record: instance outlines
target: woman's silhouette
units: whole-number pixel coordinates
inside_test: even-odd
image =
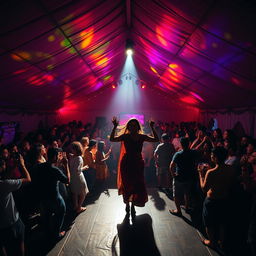
[[[121,148],[119,161],[118,168],[117,181],[118,191],[119,195],[123,194],[123,199],[126,206],[126,212],[129,213],[131,212],[132,216],[135,216],[135,206],[143,207],[148,200],[147,192],[146,190],[144,178],[144,162],[141,154],[143,143],[144,141],[151,142],[158,142],[159,140],[158,136],[154,128],[154,122],[152,121],[149,122],[153,135],[153,136],[144,135],[141,126],[138,120],[134,118],[129,120],[126,124],[122,130],[121,135],[115,136],[116,129],[118,125],[117,117],[113,117],[112,122],[114,126],[111,133],[110,141],[115,142],[121,142]],[[129,203],[131,203],[131,209],[129,204]]]

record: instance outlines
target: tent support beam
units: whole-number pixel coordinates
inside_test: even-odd
[[[131,0],[126,0],[126,20],[128,29],[132,28],[131,27]]]

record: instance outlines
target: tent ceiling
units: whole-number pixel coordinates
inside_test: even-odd
[[[1,94],[0,99],[0,107],[8,109],[35,110],[57,110],[72,101],[83,101],[104,91],[110,90],[113,83],[117,84],[126,57],[124,52],[126,39],[131,38],[134,43],[135,53],[133,57],[141,83],[145,83],[149,89],[160,90],[172,100],[201,108],[223,108],[256,106],[256,47],[255,43],[256,7],[255,1],[229,0],[222,1],[212,0],[133,0],[121,1],[117,0],[71,1],[65,0],[11,1],[1,2],[0,55],[1,62],[0,77]]]

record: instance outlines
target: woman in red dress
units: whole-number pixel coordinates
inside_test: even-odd
[[[118,193],[123,195],[123,199],[126,206],[126,212],[129,213],[131,212],[132,216],[135,216],[135,206],[143,207],[148,200],[144,177],[144,162],[141,154],[143,143],[144,141],[151,142],[158,142],[159,140],[158,136],[154,128],[154,122],[152,121],[149,122],[153,135],[153,136],[144,135],[141,126],[138,120],[134,118],[129,120],[125,126],[124,126],[122,134],[118,136],[115,136],[116,129],[118,125],[117,117],[113,117],[112,122],[114,126],[111,133],[110,138],[110,142],[121,142],[121,148],[119,162],[118,166],[117,181]],[[130,202],[131,204],[131,209],[130,206]]]

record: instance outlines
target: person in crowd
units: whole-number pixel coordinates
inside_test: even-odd
[[[239,159],[237,155],[237,151],[235,146],[231,146],[226,139],[224,142],[224,147],[227,151],[227,159],[225,160],[225,164],[228,165],[233,166],[237,173],[238,175],[239,173]]]
[[[32,148],[31,157],[32,158],[31,161],[32,166],[37,165],[35,164],[45,163],[46,161],[46,149],[44,145],[42,144],[34,144],[36,145]]]
[[[14,144],[10,144],[12,145],[9,145],[8,149],[4,149],[3,156],[6,161],[7,166],[7,170],[8,176],[10,179],[19,179],[21,176],[21,172],[19,166],[19,164],[20,154],[19,154],[17,146]]]
[[[206,134],[205,133],[202,129],[198,129],[196,133],[196,138],[192,143],[190,146],[190,149],[198,149],[198,150],[202,148],[203,145],[207,138]]]
[[[78,214],[86,210],[86,207],[82,207],[85,198],[89,191],[87,185],[83,172],[84,171],[88,170],[89,166],[87,165],[83,166],[82,150],[82,146],[80,142],[76,141],[73,141],[71,145],[71,151],[73,155],[71,156],[70,161],[70,173],[71,175],[70,188],[72,195],[73,206],[76,213]]]
[[[23,140],[21,144],[20,153],[23,157],[25,161],[26,164],[29,160],[29,153],[31,149],[31,145],[30,145],[29,141],[25,140]]]
[[[96,179],[95,160],[95,156],[97,148],[97,141],[93,139],[91,141],[90,139],[88,146],[85,150],[83,156],[84,166],[89,166],[89,169],[83,172],[84,175],[87,182],[87,183],[89,190],[90,191],[92,192]]]
[[[256,151],[254,151],[249,157],[248,162],[252,167],[253,172],[250,175],[248,168],[243,168],[241,178],[242,176],[242,183],[245,190],[246,191],[252,194],[252,203],[250,217],[250,221],[248,233],[248,242],[250,246],[252,256],[256,255]]]
[[[106,180],[109,175],[108,168],[106,161],[109,157],[111,153],[111,146],[110,148],[106,154],[104,152],[105,146],[105,142],[103,141],[99,141],[97,145],[97,150],[95,160],[96,176],[96,180],[98,181],[102,181]]]
[[[50,144],[49,143],[49,147],[56,148],[60,148],[60,147],[57,140],[52,140]]]
[[[189,149],[189,139],[182,136],[181,141],[182,150],[175,153],[170,164],[170,172],[173,179],[173,185],[172,183],[173,191],[173,195],[176,209],[170,209],[169,211],[170,213],[178,216],[182,216],[181,205],[184,199],[185,209],[187,211],[189,211],[189,195],[196,178],[196,163],[198,159],[198,152],[194,150]]]
[[[223,142],[222,132],[220,128],[216,128],[218,129],[214,129],[212,135],[212,139],[213,145],[214,147],[219,146],[221,146]]]
[[[178,131],[177,133],[176,131],[175,136],[172,140],[172,143],[174,147],[176,152],[182,150],[182,148],[180,142],[180,135]]]
[[[0,162],[0,251],[3,246],[7,255],[21,256],[25,255],[25,250],[24,239],[25,229],[24,225],[22,221],[19,217],[19,213],[16,208],[15,203],[12,192],[17,190],[23,185],[31,182],[30,176],[26,168],[24,160],[20,154],[19,158],[19,162],[20,168],[22,175],[20,179],[5,179],[4,173],[6,170],[6,164],[5,160],[1,159]]]
[[[246,148],[246,153],[241,157],[240,162],[241,167],[245,167],[249,169],[251,168],[251,166],[248,162],[248,160],[253,153],[256,149],[256,142],[253,140],[251,140],[248,144]]]
[[[154,156],[156,167],[156,171],[158,187],[161,190],[166,189],[170,189],[171,185],[171,178],[169,170],[169,167],[173,156],[175,152],[175,148],[174,148],[173,144],[170,143],[170,139],[168,135],[164,132],[161,136],[161,143],[159,144],[154,152]]]
[[[199,159],[200,157],[199,161],[205,163],[209,164],[210,165],[212,164],[211,159],[211,153],[213,146],[213,144],[210,139],[207,139],[204,143],[202,148],[199,152],[200,154]]]
[[[253,139],[248,136],[244,136],[239,140],[238,147],[238,154],[241,156],[246,154],[246,150],[249,143],[249,142]]]
[[[89,137],[82,137],[80,141],[81,145],[82,145],[82,149],[83,153],[82,155],[84,158],[84,153],[87,148],[89,144]]]
[[[147,185],[151,186],[155,186],[156,182],[156,174],[154,156],[154,144],[149,142],[145,142],[143,145],[142,151],[142,155],[144,162],[144,166],[145,180]]]
[[[64,201],[59,191],[59,182],[69,184],[70,180],[70,175],[68,163],[68,159],[64,156],[61,161],[64,167],[64,173],[54,165],[59,161],[61,149],[57,148],[49,148],[47,154],[48,159],[47,162],[39,164],[35,170],[33,178],[34,187],[37,193],[38,199],[40,203],[42,222],[46,232],[45,234],[55,241],[61,238],[65,235],[65,231],[62,231],[62,227],[66,210],[66,206]]]
[[[6,160],[7,161],[8,160],[10,155],[9,152],[8,147],[4,146],[3,146],[0,153],[0,158]]]
[[[126,210],[127,214],[131,212],[133,218],[136,215],[135,206],[143,207],[148,200],[144,177],[144,162],[141,154],[144,141],[151,142],[158,142],[159,140],[158,136],[154,128],[154,122],[152,121],[149,123],[153,136],[144,135],[139,121],[137,119],[133,118],[128,121],[123,128],[121,135],[115,136],[115,133],[118,126],[118,122],[116,117],[112,118],[113,128],[110,137],[110,142],[121,142],[121,148],[119,164],[117,181],[118,189],[118,193],[123,195],[123,200],[126,205]]]
[[[235,147],[237,146],[237,139],[235,134],[233,130],[231,129],[226,129],[223,133],[223,139],[224,141],[227,140],[229,141],[230,146]]]
[[[223,248],[225,237],[225,225],[227,221],[228,211],[228,201],[232,188],[235,183],[236,176],[234,168],[225,164],[227,153],[226,149],[222,147],[217,147],[212,150],[212,161],[215,165],[214,168],[210,169],[205,172],[205,170],[200,164],[198,168],[199,173],[200,185],[203,191],[206,195],[203,206],[203,221],[208,239],[203,239],[202,241],[204,245],[215,248],[217,247],[216,236],[219,232],[219,245]]]

